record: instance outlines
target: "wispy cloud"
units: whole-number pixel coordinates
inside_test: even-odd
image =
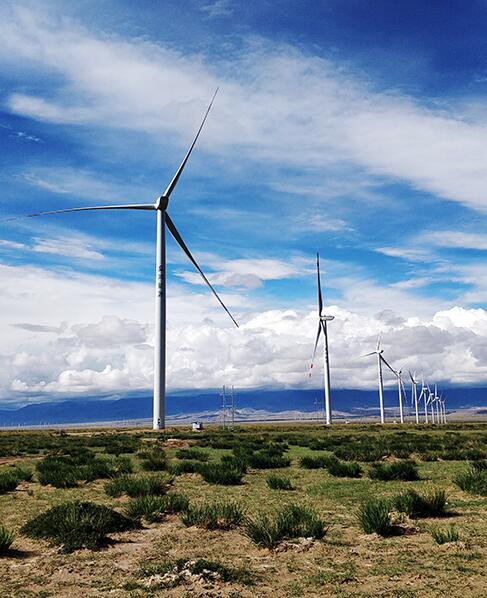
[[[213,2],[209,2],[201,6],[201,11],[205,12],[210,18],[213,18],[231,15],[234,11],[233,7],[233,3],[229,0],[214,0]]]

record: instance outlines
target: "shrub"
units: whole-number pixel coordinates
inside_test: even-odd
[[[369,476],[371,479],[385,481],[396,480],[413,481],[419,479],[417,464],[413,461],[409,460],[402,460],[389,463],[373,463],[369,471]]]
[[[176,458],[184,460],[191,460],[203,462],[207,462],[209,459],[209,453],[196,448],[187,448],[185,449],[179,449],[176,453]]]
[[[244,513],[241,507],[237,503],[231,502],[220,502],[199,506],[189,506],[186,510],[182,512],[181,521],[187,526],[196,526],[210,530],[219,529],[227,530],[235,527],[241,524],[244,519]]]
[[[280,476],[276,474],[269,474],[266,479],[267,484],[269,488],[273,489],[282,490],[294,490],[291,481],[287,478]]]
[[[23,481],[28,482],[32,481],[33,475],[32,471],[20,466],[14,465],[7,470],[7,472],[11,473],[16,476],[19,481]]]
[[[445,528],[437,527],[431,527],[430,532],[433,539],[437,544],[442,544],[451,542],[455,542],[459,540],[459,534],[454,525],[455,524],[451,524]]]
[[[126,517],[136,520],[143,518],[150,522],[159,521],[166,513],[177,513],[188,509],[189,505],[189,499],[184,495],[175,493],[159,496],[140,496],[130,500],[125,509]]]
[[[183,460],[168,464],[168,470],[171,474],[175,475],[179,475],[187,473],[197,473],[202,463],[198,461],[187,460]]]
[[[372,498],[363,502],[358,509],[356,513],[357,522],[362,530],[367,534],[376,533],[381,536],[387,536],[392,535],[394,528],[392,524],[389,512],[389,505],[387,501],[379,498],[373,499]]]
[[[487,496],[487,469],[475,467],[476,464],[470,466],[467,470],[458,474],[454,481],[456,485],[466,492],[483,496]]]
[[[8,470],[0,473],[0,494],[4,494],[11,491],[15,490],[20,480],[19,479],[15,472],[11,471],[12,470]]]
[[[308,469],[313,469],[326,468],[329,461],[329,456],[325,455],[318,456],[303,456],[300,460],[300,467]]]
[[[260,546],[268,548],[275,548],[282,540],[303,537],[311,537],[317,539],[322,539],[327,531],[323,521],[319,518],[315,512],[307,507],[296,505],[288,505],[273,515],[263,514],[254,519],[248,519],[245,526],[245,533],[254,543]]]
[[[48,539],[54,545],[61,545],[66,553],[81,548],[93,549],[108,542],[107,534],[115,532],[125,531],[134,527],[134,522],[126,517],[107,507],[89,502],[76,501],[63,503],[51,508],[32,519],[22,527],[21,532],[33,538]]]
[[[259,451],[254,453],[249,456],[248,461],[249,465],[257,469],[266,469],[283,468],[288,467],[291,463],[290,458],[277,454],[267,451]]]
[[[446,495],[443,490],[437,490],[429,494],[420,494],[413,489],[409,489],[405,492],[400,494],[393,498],[393,505],[399,512],[406,513],[408,516],[416,518],[424,517],[445,516]]]
[[[96,479],[104,479],[117,476],[124,472],[131,471],[132,467],[131,461],[127,457],[107,458],[98,458],[90,451],[80,449],[68,455],[51,455],[46,457],[36,465],[39,482],[43,485],[50,485],[61,488],[75,487],[80,480],[92,481]]]
[[[0,524],[0,555],[5,554],[8,550],[13,542],[15,536],[7,528]]]
[[[336,477],[345,477],[358,478],[362,475],[362,470],[360,466],[357,462],[351,461],[341,461],[332,454],[327,460],[326,468],[330,474]]]
[[[150,471],[162,471],[166,469],[167,465],[167,457],[163,449],[155,447],[141,451],[138,455],[141,459],[141,466],[143,470]]]
[[[166,493],[172,481],[171,477],[167,475],[123,475],[108,482],[105,486],[105,491],[109,496],[118,497],[126,493],[131,498],[135,497],[154,495],[161,495]]]
[[[198,470],[205,481],[212,484],[225,485],[238,485],[242,483],[242,479],[245,472],[239,467],[232,463],[222,461],[219,463],[209,463],[201,464]]]

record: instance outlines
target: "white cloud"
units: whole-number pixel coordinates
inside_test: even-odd
[[[409,247],[381,247],[376,249],[376,251],[385,255],[392,257],[396,257],[404,259],[410,261],[425,261],[431,255],[429,251],[422,249],[413,248]]]
[[[248,41],[238,58],[234,52],[231,63],[220,62],[217,68],[201,55],[184,54],[164,46],[137,39],[126,41],[113,36],[95,35],[78,26],[39,16],[28,10],[17,8],[5,15],[0,25],[0,60],[11,62],[28,63],[64,81],[50,90],[49,98],[18,92],[10,94],[8,105],[15,113],[53,122],[101,125],[132,129],[160,137],[161,132],[172,135],[185,144],[189,140],[212,89],[221,82],[222,90],[201,144],[234,165],[236,156],[242,161],[305,167],[310,172],[320,172],[331,165],[347,164],[362,169],[365,175],[401,179],[414,187],[486,212],[487,159],[483,150],[487,143],[487,128],[482,120],[465,120],[444,108],[426,108],[412,98],[374,89],[352,73],[328,60],[304,54],[291,47],[254,39]]]
[[[228,0],[215,0],[213,1],[201,6],[201,11],[205,12],[210,18],[214,18],[224,16],[230,16],[233,12],[233,8],[232,3]]]

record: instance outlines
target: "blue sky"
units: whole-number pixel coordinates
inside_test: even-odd
[[[355,360],[381,331],[389,356],[451,385],[487,382],[487,278],[483,265],[487,248],[487,125],[483,108],[487,87],[485,60],[487,8],[484,2],[292,1],[242,3],[230,0],[187,2],[3,2],[0,12],[0,142],[2,147],[0,208],[4,219],[33,211],[102,203],[151,202],[164,190],[188,145],[217,84],[221,88],[197,148],[171,200],[169,212],[203,268],[244,326],[238,340],[179,251],[169,243],[169,387],[211,387],[231,382],[245,387],[310,385],[306,370],[315,326],[314,254],[321,251],[326,301],[335,315],[335,378],[337,386],[373,386],[375,371]],[[35,220],[3,221],[0,242],[3,293],[4,365],[0,375],[0,395],[7,400],[71,393],[150,388],[154,219],[152,214],[106,212],[62,216]],[[100,335],[111,336],[110,354],[101,349]]]

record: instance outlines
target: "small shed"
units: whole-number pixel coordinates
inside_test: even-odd
[[[199,422],[197,421],[192,423],[192,430],[195,431],[202,431],[203,429],[203,422]]]

